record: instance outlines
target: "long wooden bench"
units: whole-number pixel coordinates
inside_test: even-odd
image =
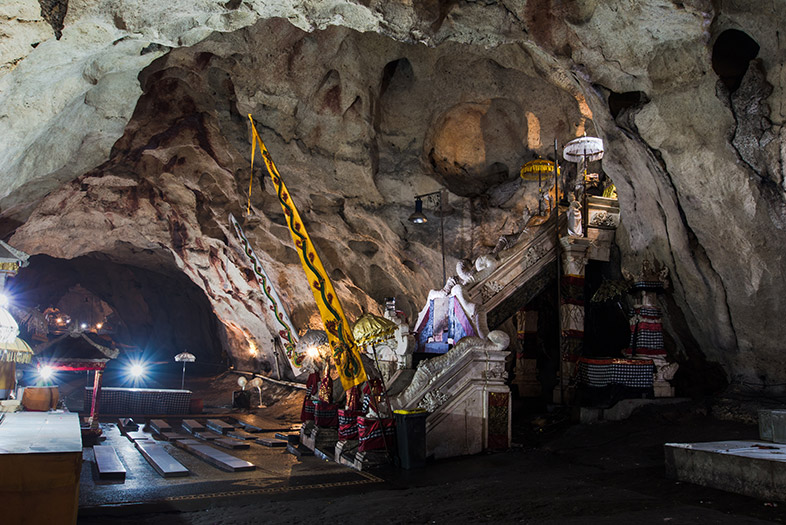
[[[99,479],[108,480],[125,480],[126,474],[126,469],[122,464],[114,448],[109,445],[94,445],[93,448]]]
[[[139,441],[135,443],[136,447],[154,469],[164,478],[175,477],[180,477],[189,475],[188,469],[175,459],[159,444]]]
[[[189,452],[220,469],[231,472],[246,471],[256,470],[256,466],[249,462],[213,448],[196,440],[180,440],[175,442],[175,445]]]

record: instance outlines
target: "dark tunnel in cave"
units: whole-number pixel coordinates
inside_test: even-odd
[[[21,334],[34,344],[68,330],[89,331],[107,335],[121,347],[121,354],[115,367],[128,360],[140,360],[152,364],[157,371],[174,373],[180,366],[172,360],[177,353],[187,351],[195,355],[194,373],[213,374],[223,366],[221,326],[203,292],[181,272],[173,271],[164,273],[105,260],[101,254],[67,260],[41,255],[30,257],[28,267],[8,283],[7,292],[18,318],[26,318],[31,311],[49,314],[48,335],[36,334],[24,323],[20,323]]]

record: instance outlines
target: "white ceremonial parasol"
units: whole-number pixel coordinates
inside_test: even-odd
[[[182,362],[183,364],[181,382],[181,390],[184,389],[184,379],[186,364],[188,362],[195,362],[196,358],[193,354],[187,352],[183,352],[177,355],[173,358],[177,362]]]
[[[587,162],[601,160],[604,153],[604,147],[602,139],[595,137],[588,137],[584,136],[573,140],[567,143],[563,151],[563,156],[567,161],[577,163],[581,162],[582,160]]]

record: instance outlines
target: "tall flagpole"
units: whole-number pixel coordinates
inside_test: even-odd
[[[554,166],[555,208],[555,219],[556,281],[557,299],[556,297],[557,315],[557,343],[558,357],[560,397],[560,404],[565,404],[565,395],[563,379],[562,333],[561,314],[561,300],[560,237],[559,210],[558,150],[556,137],[554,140]]]

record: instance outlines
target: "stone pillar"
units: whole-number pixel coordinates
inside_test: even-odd
[[[514,372],[515,377],[513,382],[517,385],[519,397],[539,397],[541,393],[541,385],[537,376],[537,343],[538,311],[524,307],[517,314],[517,334],[521,349],[517,354]]]
[[[561,325],[560,358],[560,374],[558,382],[553,394],[554,403],[572,404],[575,395],[577,362],[583,350],[584,328],[584,289],[585,269],[588,258],[588,250],[592,242],[589,238],[567,236],[560,239],[562,269],[560,293],[560,321]]]

